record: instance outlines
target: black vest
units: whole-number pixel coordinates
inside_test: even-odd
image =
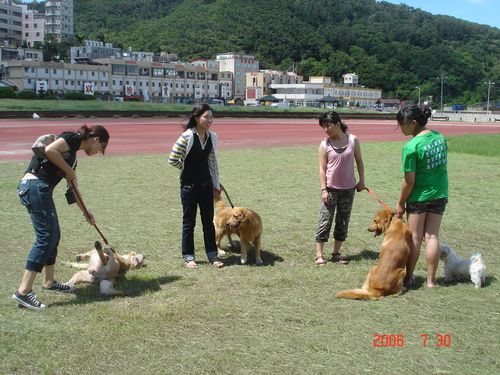
[[[198,134],[193,133],[193,145],[186,157],[180,179],[182,185],[201,184],[206,183],[211,181],[211,177],[209,167],[208,158],[213,146],[211,137],[207,134],[208,138],[205,149],[202,149],[201,143]]]

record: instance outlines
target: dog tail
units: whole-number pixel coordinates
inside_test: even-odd
[[[353,289],[349,290],[346,290],[336,293],[336,297],[338,298],[357,299],[366,300],[370,300],[379,298],[379,296],[375,295],[371,292],[369,290],[361,289]]]

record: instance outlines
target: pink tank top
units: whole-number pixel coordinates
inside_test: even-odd
[[[326,182],[328,188],[341,189],[352,189],[357,185],[354,173],[354,137],[350,134],[347,133],[348,137],[347,147],[342,151],[334,149],[327,138],[323,141],[325,146],[327,162],[326,173]]]

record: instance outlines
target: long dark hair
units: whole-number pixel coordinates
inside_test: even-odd
[[[347,132],[348,126],[344,123],[342,121],[340,117],[337,112],[333,111],[329,111],[321,115],[319,119],[319,127],[323,127],[328,124],[333,124],[340,123],[341,129],[345,134]]]
[[[431,109],[427,105],[423,106],[413,105],[407,105],[402,108],[398,111],[396,118],[399,124],[404,124],[415,120],[418,125],[421,128],[425,127],[431,115]]]
[[[213,111],[209,104],[205,103],[203,103],[203,104],[195,106],[194,107],[191,112],[190,116],[187,123],[183,125],[185,131],[186,130],[197,126],[196,118],[202,116],[205,112],[210,111],[214,112]]]
[[[101,152],[104,154],[107,145],[110,137],[108,132],[103,126],[99,125],[93,125],[89,127],[83,124],[77,132],[79,134],[81,141],[86,140],[94,137],[98,137],[100,142],[101,142],[103,147]]]

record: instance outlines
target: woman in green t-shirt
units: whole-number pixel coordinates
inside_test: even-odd
[[[405,285],[411,288],[414,284],[413,272],[420,253],[420,248],[424,237],[426,252],[425,257],[428,270],[427,281],[427,286],[431,288],[436,286],[436,275],[439,259],[439,231],[442,218],[448,199],[447,150],[447,142],[441,134],[426,127],[427,121],[431,114],[430,108],[413,105],[404,107],[397,113],[397,120],[403,135],[411,135],[412,139],[404,146],[402,153],[402,167],[404,175],[401,188],[400,198],[397,204],[397,216],[401,217],[406,211],[409,226],[412,231],[414,248],[411,253],[406,268]]]

